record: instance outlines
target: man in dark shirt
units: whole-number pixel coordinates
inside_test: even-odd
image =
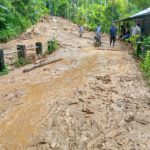
[[[110,47],[113,41],[113,47],[115,44],[117,32],[117,27],[116,29],[115,24],[112,24],[111,28],[110,29]]]

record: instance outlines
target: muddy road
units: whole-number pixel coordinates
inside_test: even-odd
[[[86,32],[83,39],[78,37],[77,26],[66,20],[59,18],[53,18],[52,20],[40,23],[35,27],[35,31],[39,29],[41,35],[40,39],[44,40],[55,35],[60,43],[60,48],[46,59],[63,58],[62,61],[39,68],[27,73],[22,73],[23,68],[13,70],[7,75],[0,78],[0,150],[150,150],[150,91],[142,77],[141,73],[138,68],[138,64],[129,53],[129,48],[124,44],[117,42],[115,47],[110,49],[108,37],[103,34],[103,43],[101,48],[95,48],[93,45],[93,33]],[[39,40],[39,36],[35,35],[29,40],[22,35],[21,38],[11,41],[6,44],[1,44],[1,47],[9,47],[19,42],[32,44],[33,41]],[[41,31],[42,27],[46,30]]]

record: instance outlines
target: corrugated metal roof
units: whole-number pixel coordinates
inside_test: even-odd
[[[148,8],[143,10],[127,18],[115,21],[113,22],[117,22],[126,21],[138,18],[141,18],[145,16],[150,15],[150,7]]]
[[[141,16],[146,15],[150,13],[150,7],[146,9],[145,9],[142,11],[133,15],[134,16],[130,16],[130,18],[138,17]]]

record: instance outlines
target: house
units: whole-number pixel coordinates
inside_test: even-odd
[[[142,31],[142,35],[148,35],[146,36],[150,35],[150,7],[148,8],[143,10],[127,18],[121,20],[113,21],[116,23],[120,23],[118,24],[122,23],[135,22],[137,22],[141,24]]]

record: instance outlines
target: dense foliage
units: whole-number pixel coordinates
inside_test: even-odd
[[[18,35],[22,32],[26,30],[30,25],[35,23],[37,21],[46,13],[46,9],[44,1],[40,0],[8,0],[0,0],[0,41],[3,42],[7,41],[9,39]]]
[[[58,43],[56,39],[54,38],[53,40],[48,42],[48,52],[49,54],[55,51],[58,47]]]
[[[8,70],[7,66],[5,65],[3,70],[1,71],[0,72],[0,76],[8,74],[9,71]]]
[[[141,62],[140,65],[141,69],[146,77],[149,79],[149,83],[150,81],[150,36],[148,37],[144,37],[141,43],[141,49],[139,50],[141,50],[139,54],[140,54],[139,57],[141,58]],[[138,49],[137,50],[138,52]]]
[[[50,0],[49,7],[51,11],[51,14],[53,14],[57,16],[62,16],[67,18],[73,21],[78,24],[81,24],[93,30],[98,25],[96,24],[101,24],[103,31],[108,31],[110,25],[113,20],[115,20],[123,18],[135,13],[149,6],[150,6],[150,1],[148,0],[101,0]]]

